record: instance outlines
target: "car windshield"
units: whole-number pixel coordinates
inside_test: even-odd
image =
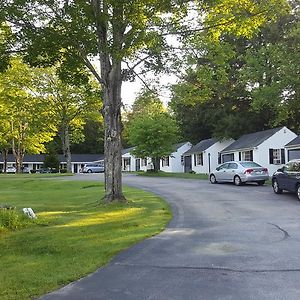
[[[254,162],[250,161],[248,162],[241,162],[240,164],[244,167],[246,168],[261,167],[260,165]]]

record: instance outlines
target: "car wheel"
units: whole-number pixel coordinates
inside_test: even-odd
[[[300,184],[298,184],[296,189],[296,193],[299,201],[300,201]]]
[[[214,174],[213,173],[210,177],[210,182],[213,184],[217,183],[217,182],[216,178]]]
[[[261,186],[265,184],[265,181],[263,180],[262,181],[258,181],[257,183],[260,187]]]
[[[235,176],[234,179],[234,183],[236,186],[240,186],[242,183],[241,178],[239,176]]]
[[[92,173],[92,170],[90,169],[86,172],[88,173]]]
[[[281,194],[283,190],[279,188],[279,185],[276,179],[275,180],[274,179],[272,183],[273,189],[273,191],[277,194]]]

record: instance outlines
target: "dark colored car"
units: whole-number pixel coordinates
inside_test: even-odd
[[[280,194],[285,190],[296,193],[297,197],[300,202],[300,159],[296,159],[290,161],[283,167],[279,169],[273,174],[272,179],[272,183],[273,189],[276,194]]]

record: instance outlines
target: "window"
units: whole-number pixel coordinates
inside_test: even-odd
[[[203,153],[199,153],[201,154],[197,154],[195,155],[196,161],[196,165],[200,165],[203,166]]]
[[[278,165],[286,163],[285,162],[285,150],[283,149],[269,149],[269,160],[270,164]]]
[[[238,165],[235,163],[229,163],[228,168],[229,169],[238,169]]]
[[[251,150],[249,151],[247,151],[241,152],[241,156],[240,160],[245,161],[253,161],[253,151]]]
[[[228,168],[229,164],[227,163],[225,163],[221,165],[216,169],[218,171],[223,170]]]
[[[169,156],[165,157],[163,157],[162,160],[162,167],[166,167],[169,166],[169,162],[170,164],[169,160]]]
[[[226,154],[222,155],[222,160],[223,164],[225,162],[231,161],[234,161],[234,153],[230,153],[232,154]]]
[[[123,161],[123,170],[125,171],[129,171],[130,169],[131,159],[129,158],[124,158]]]
[[[300,162],[296,162],[297,161],[293,162],[290,162],[286,165],[285,170],[288,172],[294,172],[299,173],[300,171]]]

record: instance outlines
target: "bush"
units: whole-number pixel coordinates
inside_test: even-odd
[[[188,172],[191,174],[196,174],[196,172],[192,170]]]
[[[60,169],[60,173],[67,173],[67,169]]]
[[[14,208],[9,209],[5,208],[0,208],[0,229],[3,228],[14,230],[24,227],[29,224],[30,221],[28,217],[23,214],[23,213],[18,211]]]

